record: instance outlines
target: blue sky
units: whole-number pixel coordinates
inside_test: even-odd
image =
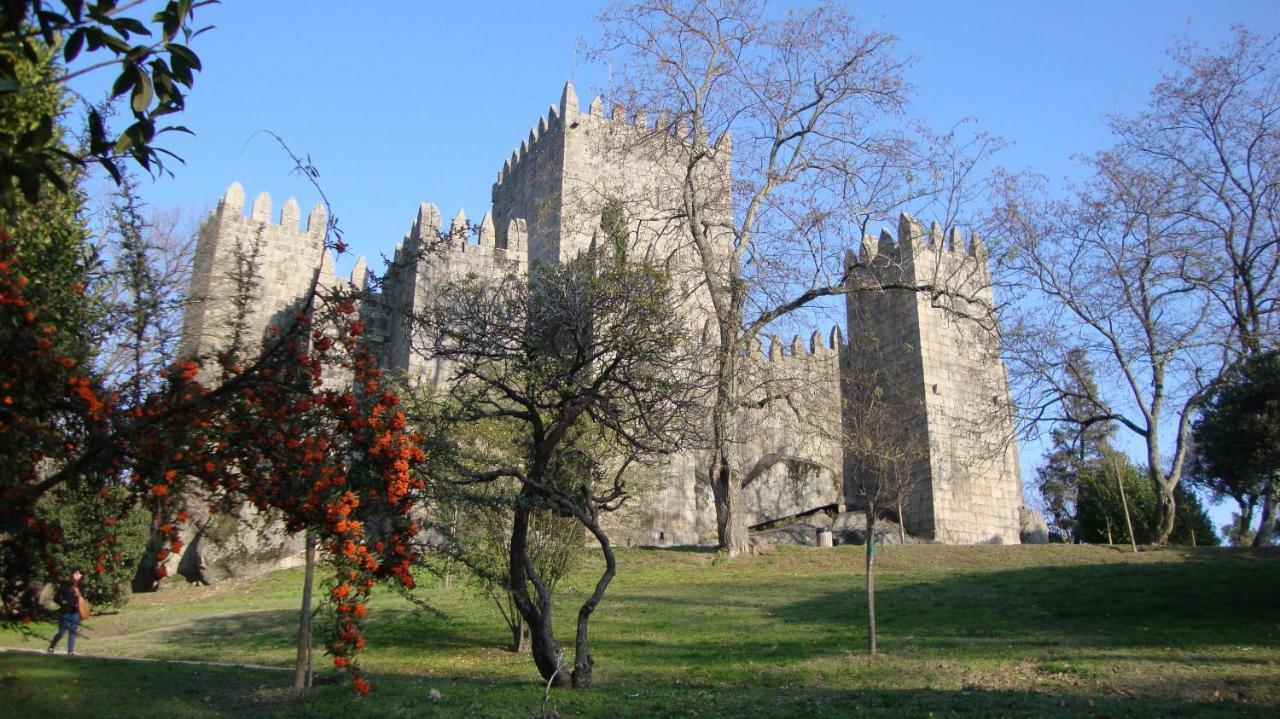
[[[597,2],[391,2],[366,5],[336,0],[229,0],[202,13],[200,20],[218,26],[192,43],[205,64],[181,121],[197,134],[192,138],[174,135],[168,145],[187,161],[174,167],[175,177],[144,182],[144,196],[157,207],[208,208],[232,181],[241,181],[250,197],[269,190],[278,206],[295,194],[305,210],[319,197],[291,172],[291,162],[262,129],[280,134],[297,152],[312,158],[355,254],[378,255],[389,251],[412,223],[419,202],[435,202],[446,217],[463,208],[475,219],[487,209],[490,187],[501,164],[560,93],[564,80],[573,78],[584,105],[608,84],[607,68],[586,62],[577,42],[594,38]],[[850,3],[865,26],[898,34],[902,52],[917,59],[906,75],[915,88],[912,113],[944,128],[964,118],[1014,144],[997,159],[1008,167],[1034,168],[1054,179],[1072,175],[1073,157],[1107,145],[1104,115],[1136,111],[1169,63],[1166,50],[1180,36],[1215,47],[1226,38],[1230,24],[1240,23],[1259,33],[1280,33],[1280,2],[1261,0],[1201,2],[1146,0],[1123,2],[947,2],[901,0]]]
[[[143,181],[142,194],[155,208],[183,207],[194,213],[207,212],[230,182],[241,181],[250,197],[269,191],[277,208],[295,195],[306,213],[319,195],[293,172],[290,160],[263,129],[276,133],[315,164],[353,253],[338,264],[344,270],[362,253],[376,266],[408,229],[420,202],[434,202],[447,218],[463,207],[474,220],[486,210],[497,170],[549,105],[558,102],[563,82],[573,79],[583,104],[608,87],[608,69],[585,60],[579,43],[595,38],[597,2],[411,2],[353,3],[348,0],[231,0],[202,12],[199,21],[218,26],[192,43],[205,64],[181,120],[196,137],[173,135],[167,146],[187,161],[173,167],[175,176]],[[1166,51],[1180,37],[1214,48],[1225,42],[1234,23],[1266,36],[1280,32],[1280,2],[1273,0],[982,1],[878,0],[849,3],[865,27],[896,33],[902,54],[916,58],[906,75],[914,90],[911,114],[944,129],[964,119],[1013,143],[996,161],[1015,169],[1032,168],[1058,181],[1077,175],[1074,157],[1107,147],[1106,114],[1137,112],[1170,62]],[[1023,448],[1024,479],[1039,460],[1039,447]]]

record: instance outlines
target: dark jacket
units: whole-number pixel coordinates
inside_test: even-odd
[[[75,589],[75,583],[68,581],[61,584],[55,594],[55,601],[57,602],[60,614],[79,614],[79,599]]]

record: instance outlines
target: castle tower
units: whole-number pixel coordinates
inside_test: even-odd
[[[596,97],[583,112],[572,84],[566,84],[558,107],[553,105],[505,162],[492,189],[493,218],[497,231],[497,247],[506,247],[509,221],[521,218],[527,220],[529,262],[562,262],[588,248],[598,229],[603,208],[609,200],[621,201],[629,217],[637,248],[655,262],[688,266],[680,255],[689,251],[690,240],[675,212],[684,208],[680,193],[691,152],[707,148],[706,138],[694,138],[682,124],[668,122],[664,113],[652,127],[643,111],[629,118],[623,106],[615,106],[606,117],[601,97]],[[715,188],[713,206],[706,209],[710,220],[718,222],[731,211],[729,162],[732,149],[726,136],[714,144],[711,162],[701,162],[703,188]]]
[[[626,213],[633,244],[627,251],[666,269],[684,300],[681,307],[693,337],[701,333],[709,313],[710,296],[697,288],[703,286],[700,265],[681,215],[685,206],[680,193],[691,156],[698,151],[703,195],[713,197],[709,207],[702,208],[711,226],[726,226],[731,208],[730,160],[731,144],[727,134],[710,146],[706,137],[694,137],[687,127],[663,113],[653,121],[641,110],[629,116],[625,108],[616,105],[606,116],[603,99],[596,97],[583,110],[572,83],[566,83],[558,106],[552,106],[505,162],[492,189],[492,213],[497,232],[497,248],[511,243],[507,228],[518,218],[525,219],[529,264],[564,262],[586,250],[597,236],[603,210],[607,202],[620,201]],[[705,459],[694,449],[674,454],[645,484],[651,489],[619,532],[622,541],[664,545],[697,543],[716,527],[708,492],[699,490]],[[729,236],[723,235],[713,240],[727,258]]]
[[[486,213],[473,233],[468,231],[469,226],[464,211],[459,211],[446,231],[442,228],[441,215],[435,205],[423,203],[411,228],[400,243],[386,269],[381,297],[371,304],[370,313],[379,315],[377,324],[386,328],[380,335],[379,357],[383,368],[402,373],[412,380],[441,386],[447,383],[451,371],[447,362],[430,354],[432,338],[423,335],[410,319],[426,309],[450,281],[472,276],[496,280],[507,276],[528,274],[524,219],[512,219],[503,234],[505,245],[496,246],[497,235],[491,214]]]
[[[915,489],[903,511],[908,532],[949,543],[1018,543],[1022,491],[1006,377],[999,355],[999,339],[989,313],[992,302],[986,250],[976,235],[967,244],[955,229],[946,237],[936,222],[928,231],[905,213],[900,219],[897,240],[886,231],[878,238],[865,237],[857,262],[850,256],[850,283],[871,287],[894,282],[903,289],[851,291],[847,301],[850,341],[843,368],[848,413],[859,412],[858,397],[850,389],[856,382],[873,382],[904,409],[903,429],[928,455],[917,463]],[[846,460],[846,495],[853,502],[852,468]]]
[[[256,196],[248,215],[244,215],[245,193],[240,183],[232,183],[201,226],[197,238],[188,303],[184,320],[181,348],[183,356],[210,355],[237,343],[242,351],[250,352],[259,347],[270,324],[283,322],[305,295],[319,268],[321,284],[337,283],[332,256],[324,248],[326,222],[324,209],[318,203],[309,214],[305,226],[300,226],[299,204],[291,197],[272,220],[272,199],[266,191]]]

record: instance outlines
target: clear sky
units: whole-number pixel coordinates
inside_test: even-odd
[[[173,167],[176,176],[143,182],[142,195],[157,208],[184,207],[203,214],[233,180],[242,182],[249,197],[270,191],[276,211],[290,195],[298,197],[304,217],[318,194],[294,174],[288,157],[262,129],[276,133],[315,164],[353,253],[338,265],[348,269],[357,255],[366,254],[374,268],[410,227],[420,202],[434,202],[447,218],[463,207],[476,220],[488,209],[490,188],[502,163],[572,78],[584,107],[594,93],[607,93],[608,67],[588,63],[579,47],[595,38],[597,2],[351,2],[347,0],[228,0],[201,13],[199,20],[217,27],[192,43],[204,64],[181,120],[196,136],[172,135],[166,146],[187,160]],[[896,33],[902,54],[916,58],[906,77],[914,89],[911,114],[943,129],[965,118],[1012,143],[997,161],[1015,169],[1031,168],[1059,181],[1078,172],[1073,157],[1107,147],[1106,114],[1136,112],[1170,63],[1166,50],[1181,37],[1216,49],[1238,23],[1261,35],[1280,33],[1280,0],[878,0],[849,3],[865,27]],[[1024,474],[1039,461],[1038,450],[1023,448]],[[1215,512],[1219,524],[1230,516]]]

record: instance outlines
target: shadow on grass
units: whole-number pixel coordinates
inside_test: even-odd
[[[167,627],[157,637],[157,646],[164,648],[158,655],[170,658],[203,658],[291,648],[295,646],[298,629],[298,610],[261,610],[242,613],[197,617],[187,624]],[[448,618],[421,611],[394,609],[384,609],[370,614],[375,620],[366,625],[366,636],[370,644],[382,648],[394,648],[401,651],[427,651],[496,646],[501,642],[496,632],[492,638],[468,632],[469,627],[450,622]],[[326,629],[327,616],[322,613],[315,618],[315,630],[321,637]]]
[[[361,716],[392,717],[529,717],[541,702],[541,687],[535,682],[517,682],[426,679],[389,674],[373,675],[374,691],[359,698],[346,686],[321,686],[301,694],[293,691],[285,673],[88,659],[68,660],[29,655],[0,655],[0,687],[12,716],[213,717],[318,717]],[[954,690],[886,690],[731,687],[702,683],[616,683],[583,692],[555,691],[549,705],[562,717],[652,717],[656,716],[833,719],[840,717],[909,717],[930,716],[984,717],[1271,716],[1277,706],[1226,702],[1190,702],[1173,699],[1072,695],[1019,691]],[[443,697],[438,703],[427,700],[428,690],[437,689]]]
[[[1183,649],[1238,644],[1274,643],[1280,615],[1280,561],[1257,562],[1255,553],[1210,557],[1202,553],[1177,563],[1134,563],[1022,568],[995,572],[956,573],[932,581],[896,583],[891,576],[877,595],[878,621],[883,632],[913,637],[921,646],[963,651],[964,640],[980,636],[1014,646],[1051,648],[1060,642],[1096,648],[1177,646]],[[784,622],[830,631],[865,622],[865,594],[860,587],[841,587],[793,601],[774,610]]]
[[[678,554],[699,554],[714,555],[720,550],[714,545],[671,545],[667,546],[653,545],[638,545],[633,549],[648,551]]]

